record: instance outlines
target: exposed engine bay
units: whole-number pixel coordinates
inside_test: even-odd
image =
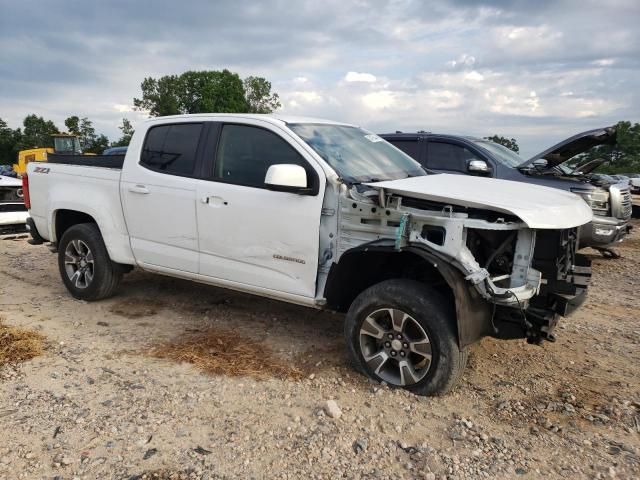
[[[589,260],[575,252],[578,239],[577,228],[561,230],[538,230],[529,228],[524,222],[515,216],[489,210],[453,205],[387,193],[383,190],[367,190],[353,186],[349,192],[349,198],[341,197],[337,251],[338,258],[344,253],[363,244],[373,245],[392,238],[394,249],[398,251],[418,247],[428,251],[436,266],[438,261],[445,262],[457,269],[491,307],[491,329],[487,334],[503,338],[525,338],[537,344],[543,339],[554,340],[552,332],[558,317],[569,313],[576,298],[583,298],[590,275]]]

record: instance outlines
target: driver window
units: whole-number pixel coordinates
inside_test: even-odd
[[[222,127],[214,171],[214,179],[235,184],[263,188],[267,170],[271,165],[280,164],[294,164],[302,166],[309,172],[308,166],[299,153],[281,137],[267,130],[261,128],[243,125],[226,124]]]

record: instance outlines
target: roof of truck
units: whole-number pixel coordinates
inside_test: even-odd
[[[161,121],[180,119],[213,119],[211,120],[219,119],[240,118],[267,121],[267,122],[280,125],[302,123],[325,124],[351,126],[351,124],[325,119],[310,117],[299,116],[280,114],[257,114],[235,113],[204,113],[200,114],[190,114],[156,117],[146,120],[153,123]]]

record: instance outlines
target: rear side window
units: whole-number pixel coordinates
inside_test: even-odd
[[[225,124],[222,129],[219,142],[214,172],[214,178],[225,182],[248,186],[263,188],[266,174],[269,167],[276,164],[294,164],[302,166],[307,170],[308,185],[311,185],[310,178],[310,168],[300,154],[282,138],[274,133],[261,128],[243,125]]]
[[[421,149],[422,143],[415,140],[388,140],[390,143],[420,163],[421,157],[420,151]]]
[[[469,150],[461,146],[453,144],[433,141],[429,141],[427,145],[427,168],[437,170],[450,170],[463,172],[467,172],[467,165],[470,160],[479,159],[476,155]]]
[[[194,175],[196,160],[196,154],[203,125],[199,123],[179,124],[164,125],[153,127],[148,131],[143,148],[140,163],[144,166],[153,170],[178,175]]]

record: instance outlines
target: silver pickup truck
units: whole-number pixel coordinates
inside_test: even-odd
[[[157,118],[139,125],[124,157],[50,157],[48,163],[30,163],[24,183],[33,243],[49,242],[58,255],[60,276],[73,297],[94,301],[113,295],[123,274],[135,266],[151,272],[183,278],[317,308],[345,312],[345,340],[354,365],[371,378],[421,394],[442,394],[459,380],[467,360],[468,346],[485,336],[528,339],[532,344],[551,339],[559,316],[567,315],[584,300],[590,272],[589,260],[576,253],[577,229],[592,220],[591,210],[581,198],[569,192],[515,182],[453,175],[428,175],[417,162],[376,135],[355,126],[323,120],[272,115],[205,114]]]

